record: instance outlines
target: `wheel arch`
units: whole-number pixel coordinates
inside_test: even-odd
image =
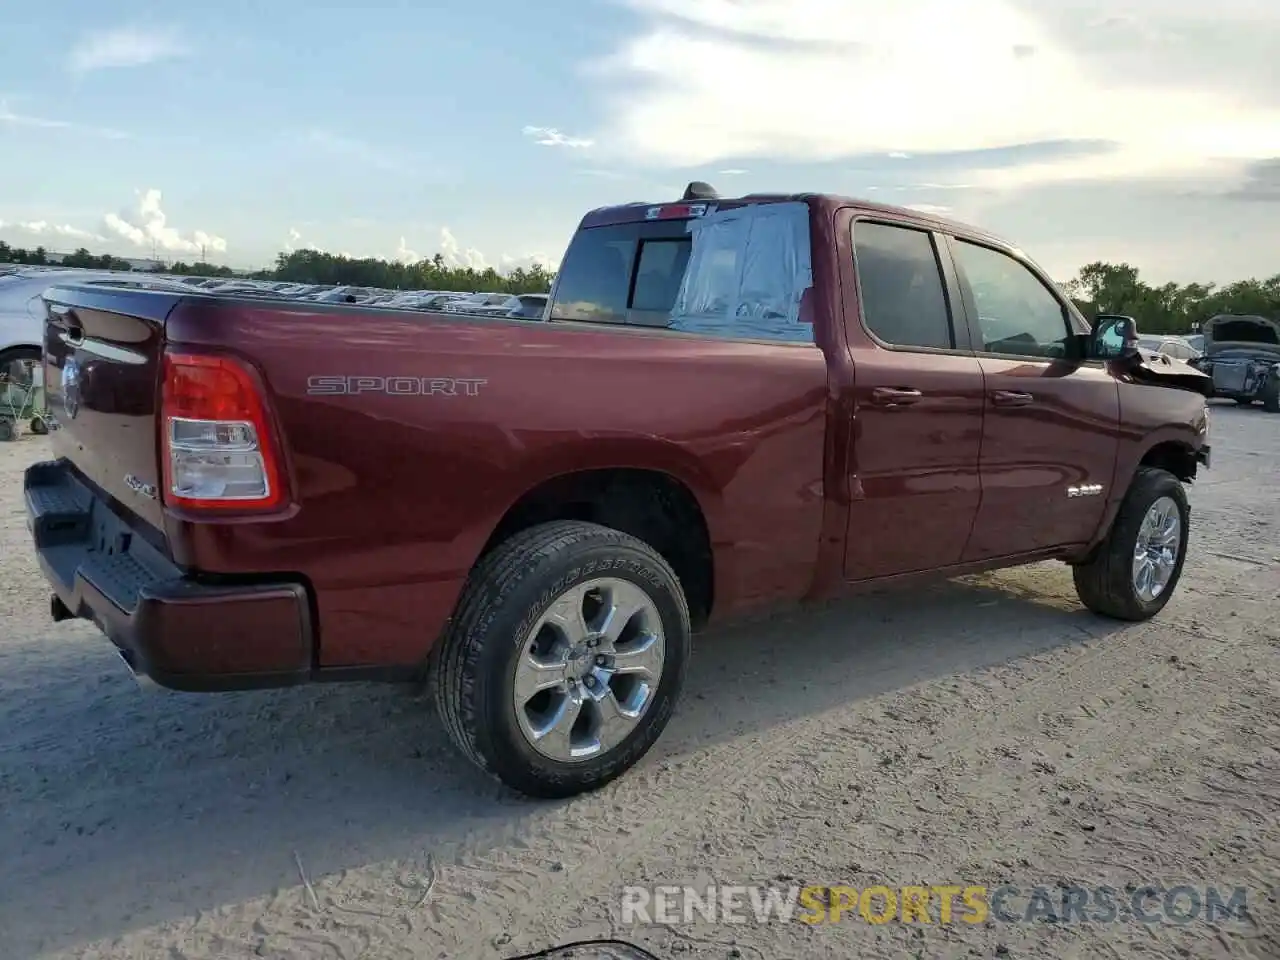
[[[706,623],[715,601],[716,564],[712,544],[712,520],[706,508],[708,497],[698,495],[693,485],[670,471],[649,467],[586,467],[543,477],[511,503],[494,526],[477,558],[476,564],[512,535],[538,524],[558,520],[580,520],[612,527],[647,542],[672,565],[684,589],[695,629]]]

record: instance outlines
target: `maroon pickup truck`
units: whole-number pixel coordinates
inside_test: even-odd
[[[1099,614],[1137,621],[1157,614],[1177,586],[1190,522],[1184,487],[1209,460],[1206,375],[1138,348],[1129,318],[1085,319],[1042,271],[1016,249],[985,233],[914,212],[824,195],[755,195],[728,200],[694,184],[680,202],[595,209],[581,221],[558,274],[544,320],[479,317],[83,285],[48,290],[45,350],[56,459],[31,466],[24,478],[30,531],[52,594],[52,617],[92,619],[136,673],[175,690],[208,691],[338,680],[430,678],[443,723],[463,754],[513,788],[535,796],[566,796],[604,784],[639,760],[667,724],[683,683],[693,630],[762,608],[834,596],[848,589],[1055,559],[1070,565],[1081,602]]]

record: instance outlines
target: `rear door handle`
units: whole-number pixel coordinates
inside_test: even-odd
[[[1033,398],[1032,394],[1024,392],[1008,391],[1001,390],[992,392],[991,398],[994,405],[1003,407],[1024,406],[1033,402]]]
[[[912,388],[878,387],[872,390],[871,398],[873,403],[883,406],[901,406],[913,404],[923,398],[921,391]]]

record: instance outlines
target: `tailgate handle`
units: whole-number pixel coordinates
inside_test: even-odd
[[[65,325],[65,331],[60,335],[63,340],[74,346],[84,342],[84,331],[74,311],[70,308],[60,304],[49,304],[49,310],[51,321],[56,317],[55,325]]]

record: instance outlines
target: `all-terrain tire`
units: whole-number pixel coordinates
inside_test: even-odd
[[[1177,586],[1184,564],[1189,536],[1190,508],[1183,485],[1174,475],[1163,469],[1142,466],[1135,474],[1107,537],[1087,561],[1073,566],[1073,578],[1079,599],[1089,609],[1098,614],[1127,621],[1141,621],[1151,618],[1165,606]],[[1181,524],[1181,544],[1170,579],[1161,593],[1152,600],[1146,600],[1138,594],[1133,581],[1133,559],[1139,531],[1148,510],[1156,499],[1169,496],[1177,506]]]
[[[668,723],[684,683],[690,648],[690,614],[679,580],[669,564],[645,542],[611,528],[579,521],[553,521],[524,530],[498,546],[477,565],[468,580],[453,620],[433,653],[429,680],[441,720],[454,744],[470,761],[516,791],[538,798],[562,798],[597,789],[626,771],[646,753]],[[515,712],[513,689],[515,665],[535,624],[557,598],[574,585],[601,577],[624,579],[644,592],[657,608],[663,631],[665,652],[661,676],[652,702],[629,735],[613,749],[584,761],[560,762],[536,752],[520,728]]]

